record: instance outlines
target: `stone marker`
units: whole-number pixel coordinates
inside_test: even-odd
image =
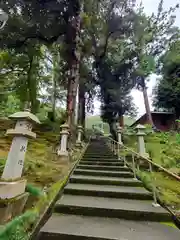
[[[118,140],[119,144],[122,144],[122,127],[118,126],[117,129],[118,136]]]
[[[137,125],[135,129],[137,130],[137,134],[136,134],[138,138],[138,150],[139,154],[143,157],[148,157],[148,153],[147,155],[145,145],[144,139],[145,134],[146,135],[144,131],[146,129],[145,126],[141,125]]]
[[[60,131],[61,136],[61,140],[60,145],[58,151],[58,156],[67,157],[68,159],[68,154],[69,156],[67,149],[68,140],[69,130],[69,126],[66,124],[65,124],[61,126],[61,133]]]
[[[32,132],[33,123],[40,123],[37,117],[31,113],[27,111],[23,112],[18,112],[10,116],[9,118],[16,121],[15,129],[11,129],[7,130],[7,135],[13,136],[11,147],[8,155],[4,169],[0,182],[0,200],[1,198],[0,207],[0,224],[6,222],[12,218],[22,213],[22,211],[28,198],[28,193],[25,193],[26,184],[26,180],[21,178],[24,164],[26,149],[27,151],[28,138],[36,138],[36,134]]]
[[[78,126],[77,130],[78,130],[77,140],[76,143],[76,147],[80,147],[81,149],[82,145],[82,139],[83,127],[82,126]]]
[[[16,124],[15,129],[9,129],[6,134],[9,135],[14,136],[10,150],[8,156],[4,170],[2,175],[2,179],[7,180],[11,180],[19,178],[21,178],[22,173],[23,169],[26,150],[27,150],[28,138],[36,138],[36,134],[32,132],[32,129],[33,123],[40,123],[37,117],[31,113],[29,112],[17,112],[9,117],[10,119],[17,120]]]

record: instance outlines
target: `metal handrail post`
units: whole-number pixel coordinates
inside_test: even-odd
[[[115,149],[117,147],[115,145],[115,141],[113,141],[113,150],[114,156],[116,151]]]
[[[122,159],[120,157],[120,144],[118,142],[118,160]]]
[[[132,169],[133,167],[134,180],[137,180],[136,172],[136,168],[135,161],[134,154],[132,154]]]
[[[155,207],[160,207],[160,206],[157,201],[156,190],[156,188],[153,177],[153,171],[151,162],[149,162],[149,169],[152,180],[152,187],[153,197],[153,201],[152,205]]]

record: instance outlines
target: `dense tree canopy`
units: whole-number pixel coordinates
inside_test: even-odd
[[[157,85],[155,91],[154,101],[154,105],[158,108],[161,108],[175,111],[177,119],[178,118],[180,117],[180,41],[175,41],[177,42],[172,43],[169,50],[165,53],[161,59],[161,68],[162,76]]]
[[[10,95],[16,100],[21,110],[25,102],[31,102],[31,112],[37,113],[42,106],[48,106],[52,112],[52,119],[55,119],[57,105],[66,105],[66,119],[70,126],[75,124],[76,97],[79,89],[79,124],[84,125],[85,110],[91,111],[93,107],[93,97],[98,96],[102,104],[102,119],[110,124],[114,124],[118,118],[126,114],[132,114],[136,112],[132,102],[131,89],[136,86],[144,88],[146,79],[155,69],[157,60],[168,47],[178,36],[178,30],[172,27],[174,22],[174,11],[179,6],[174,6],[167,11],[163,11],[163,0],[160,0],[157,15],[146,16],[142,6],[136,7],[136,0],[74,0],[60,0],[32,1],[26,0],[6,1],[2,0],[0,6],[10,16],[7,25],[1,30],[0,41],[0,88],[1,92],[0,100],[5,107]]]
[[[3,33],[0,37],[2,44],[9,47],[20,47],[28,42],[33,39],[43,42],[47,44],[51,44],[58,40],[60,36],[65,35],[67,31],[67,26],[69,23],[69,19],[70,19],[77,15],[77,13],[79,10],[80,0],[47,0],[37,1],[21,0],[23,1],[15,0],[9,0],[7,1],[1,1],[0,6],[3,10],[9,14],[9,18],[8,25],[4,28]]]

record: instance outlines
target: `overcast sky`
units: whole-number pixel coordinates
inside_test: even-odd
[[[134,101],[138,108],[138,115],[141,115],[145,113],[144,102],[143,98],[142,93],[136,90],[132,90],[132,95],[134,99]],[[146,14],[150,14],[153,12],[157,12],[157,10],[158,4],[160,0],[142,0],[144,6]],[[156,83],[156,75],[152,75],[150,82],[148,84],[148,94],[150,102],[151,104],[152,90]],[[164,9],[168,9],[170,7],[176,5],[174,4],[180,3],[180,0],[164,0]],[[176,21],[175,25],[179,26],[180,28],[180,9],[178,9],[176,13]],[[100,110],[100,103],[96,101],[95,102],[95,113],[93,114],[98,114],[100,113],[99,108]],[[141,2],[141,0],[137,0],[137,4]],[[152,110],[152,105],[151,108]]]

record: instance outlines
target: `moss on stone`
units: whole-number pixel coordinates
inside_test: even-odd
[[[141,179],[147,189],[152,190],[152,186],[153,182],[157,189],[157,194],[162,203],[170,207],[174,210],[179,210],[180,208],[180,182],[179,182],[171,177],[163,173],[157,173],[159,172],[153,173],[153,180],[151,174],[147,172],[138,171],[138,175]]]
[[[171,222],[161,222],[161,224],[172,227],[177,229],[176,225]]]

